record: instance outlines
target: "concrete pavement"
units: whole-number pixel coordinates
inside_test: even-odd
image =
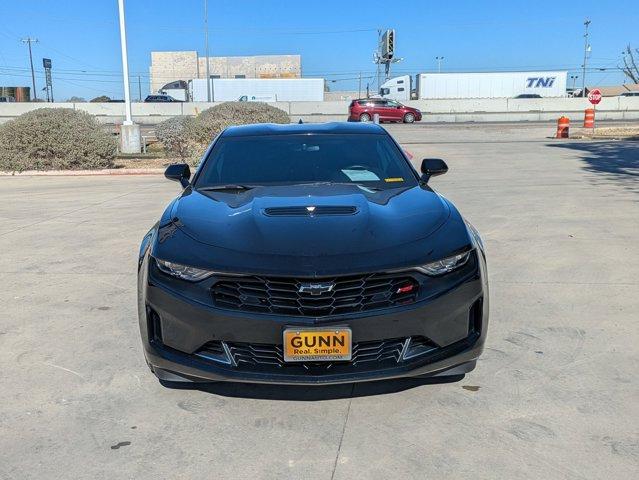
[[[385,479],[391,478],[556,479],[634,478],[639,470],[639,335],[637,327],[639,296],[637,233],[639,229],[639,144],[630,142],[566,142],[547,139],[553,127],[512,125],[422,126],[392,125],[387,128],[419,159],[425,156],[445,158],[450,173],[432,180],[432,185],[452,200],[483,235],[488,250],[491,287],[491,319],[486,351],[476,370],[455,384],[414,380],[320,388],[271,387],[218,384],[201,391],[162,388],[143,361],[136,318],[135,273],[138,242],[179,188],[161,177],[0,177],[0,304],[0,479],[118,478]]]

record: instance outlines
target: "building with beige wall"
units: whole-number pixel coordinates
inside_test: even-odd
[[[301,78],[301,55],[260,55],[258,56],[243,56],[209,57],[209,70],[212,78]],[[156,92],[166,84],[178,80],[186,80],[197,78],[206,78],[206,57],[199,57],[196,51],[176,51],[172,52],[151,52],[150,81],[151,92]]]

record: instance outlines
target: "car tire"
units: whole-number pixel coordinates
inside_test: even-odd
[[[406,113],[404,116],[404,120],[403,118],[404,123],[414,123],[415,121],[415,115],[412,113]]]
[[[369,122],[371,121],[371,117],[370,114],[366,113],[362,113],[359,117],[359,121],[362,122]]]

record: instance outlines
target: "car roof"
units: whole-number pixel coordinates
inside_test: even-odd
[[[222,134],[223,137],[236,137],[247,136],[270,135],[305,134],[374,134],[383,135],[387,132],[380,126],[373,123],[367,123],[329,122],[331,123],[301,124],[296,123],[288,124],[254,124],[230,127],[225,130]]]

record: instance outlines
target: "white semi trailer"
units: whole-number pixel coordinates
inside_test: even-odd
[[[324,89],[324,79],[319,78],[307,79],[211,79],[213,96],[212,101],[262,101],[266,102],[285,101],[323,101]],[[199,102],[206,102],[208,98],[206,79],[194,79],[188,81],[188,96],[190,101]]]
[[[486,98],[511,98],[523,95],[538,95],[542,97],[562,97],[567,95],[566,91],[567,71],[536,71],[535,72],[451,73],[424,73],[416,75],[414,86],[412,76],[406,75],[393,78],[384,83],[380,88],[380,96],[397,100],[422,99]]]

